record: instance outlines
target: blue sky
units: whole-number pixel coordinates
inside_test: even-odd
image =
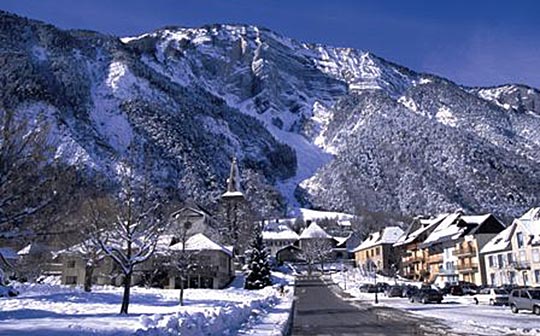
[[[487,86],[513,82],[540,87],[540,1],[528,0],[517,0],[504,2],[479,0],[425,1],[416,0],[376,1],[323,1],[311,0],[267,1],[151,0],[2,0],[0,8],[25,16],[45,21],[63,28],[83,28],[123,36],[135,35],[167,25],[196,26],[211,23],[244,23],[261,25],[302,41],[323,43],[335,46],[347,46],[370,51],[380,56],[418,71],[429,72],[441,75],[462,84]]]

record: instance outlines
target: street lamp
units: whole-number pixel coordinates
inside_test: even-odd
[[[376,268],[377,268],[375,263],[371,260],[370,261],[369,265],[371,270],[373,273],[375,289],[375,304],[378,304],[378,291],[376,273]]]

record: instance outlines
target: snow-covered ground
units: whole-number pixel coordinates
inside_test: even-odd
[[[522,312],[514,315],[507,306],[475,305],[471,296],[445,296],[442,304],[426,304],[411,303],[405,298],[390,298],[378,293],[379,304],[405,310],[414,314],[439,319],[457,331],[478,335],[540,335],[540,317],[527,312]],[[350,270],[346,273],[336,273],[332,275],[332,280],[342,289],[354,297],[350,302],[374,303],[374,293],[363,293],[358,290],[359,285],[363,283],[373,283],[373,278],[363,276],[355,270]],[[378,281],[383,281],[393,284],[395,280],[381,277]]]
[[[93,293],[85,293],[81,289],[65,286],[41,284],[21,285],[16,286],[21,293],[17,298],[0,298],[0,335],[169,335],[216,335],[236,335],[256,328],[259,323],[264,323],[268,326],[275,326],[277,335],[280,328],[284,328],[291,308],[284,314],[283,309],[277,310],[275,306],[292,307],[292,294],[280,295],[277,285],[256,291],[249,291],[241,288],[241,281],[235,281],[231,287],[223,290],[197,289],[186,290],[184,307],[178,305],[179,290],[132,288],[131,302],[128,316],[119,315],[122,293],[122,288],[107,286],[95,287]],[[280,273],[274,273],[274,283],[290,284],[293,277]],[[287,293],[292,293],[292,287],[286,286]]]

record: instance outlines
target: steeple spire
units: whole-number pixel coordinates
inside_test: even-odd
[[[239,171],[236,157],[233,157],[232,161],[231,166],[229,177],[227,180],[227,188],[226,192],[222,196],[222,198],[227,199],[231,199],[244,198],[244,196],[241,187],[241,183]]]

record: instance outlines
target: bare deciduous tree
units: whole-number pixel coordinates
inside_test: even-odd
[[[69,185],[68,181],[69,173],[65,172],[59,163],[51,159],[54,144],[51,139],[48,125],[39,117],[34,120],[29,120],[27,116],[21,115],[12,110],[0,106],[0,237],[13,239],[34,235],[39,231],[44,231],[48,230],[41,224],[48,221],[43,218],[28,225],[30,218],[39,213],[41,214],[53,204],[58,203],[58,199],[64,195],[60,187]],[[8,261],[0,255],[0,285],[4,283],[4,273],[1,265]]]
[[[327,239],[320,239],[314,238],[312,239],[308,239],[303,242],[302,241],[300,257],[306,261],[308,265],[308,273],[311,274],[312,272],[312,268],[314,263],[319,262],[321,265],[321,271],[324,272],[324,261],[330,256],[333,251],[333,247],[331,242]]]
[[[134,170],[125,164],[121,170],[122,182],[121,191],[117,198],[107,197],[100,207],[99,217],[94,220],[96,236],[95,240],[107,255],[118,265],[122,272],[124,291],[120,314],[127,314],[130,298],[130,288],[135,267],[149,259],[154,253],[162,229],[161,203],[157,194],[150,187],[146,176],[141,180],[137,179]]]

